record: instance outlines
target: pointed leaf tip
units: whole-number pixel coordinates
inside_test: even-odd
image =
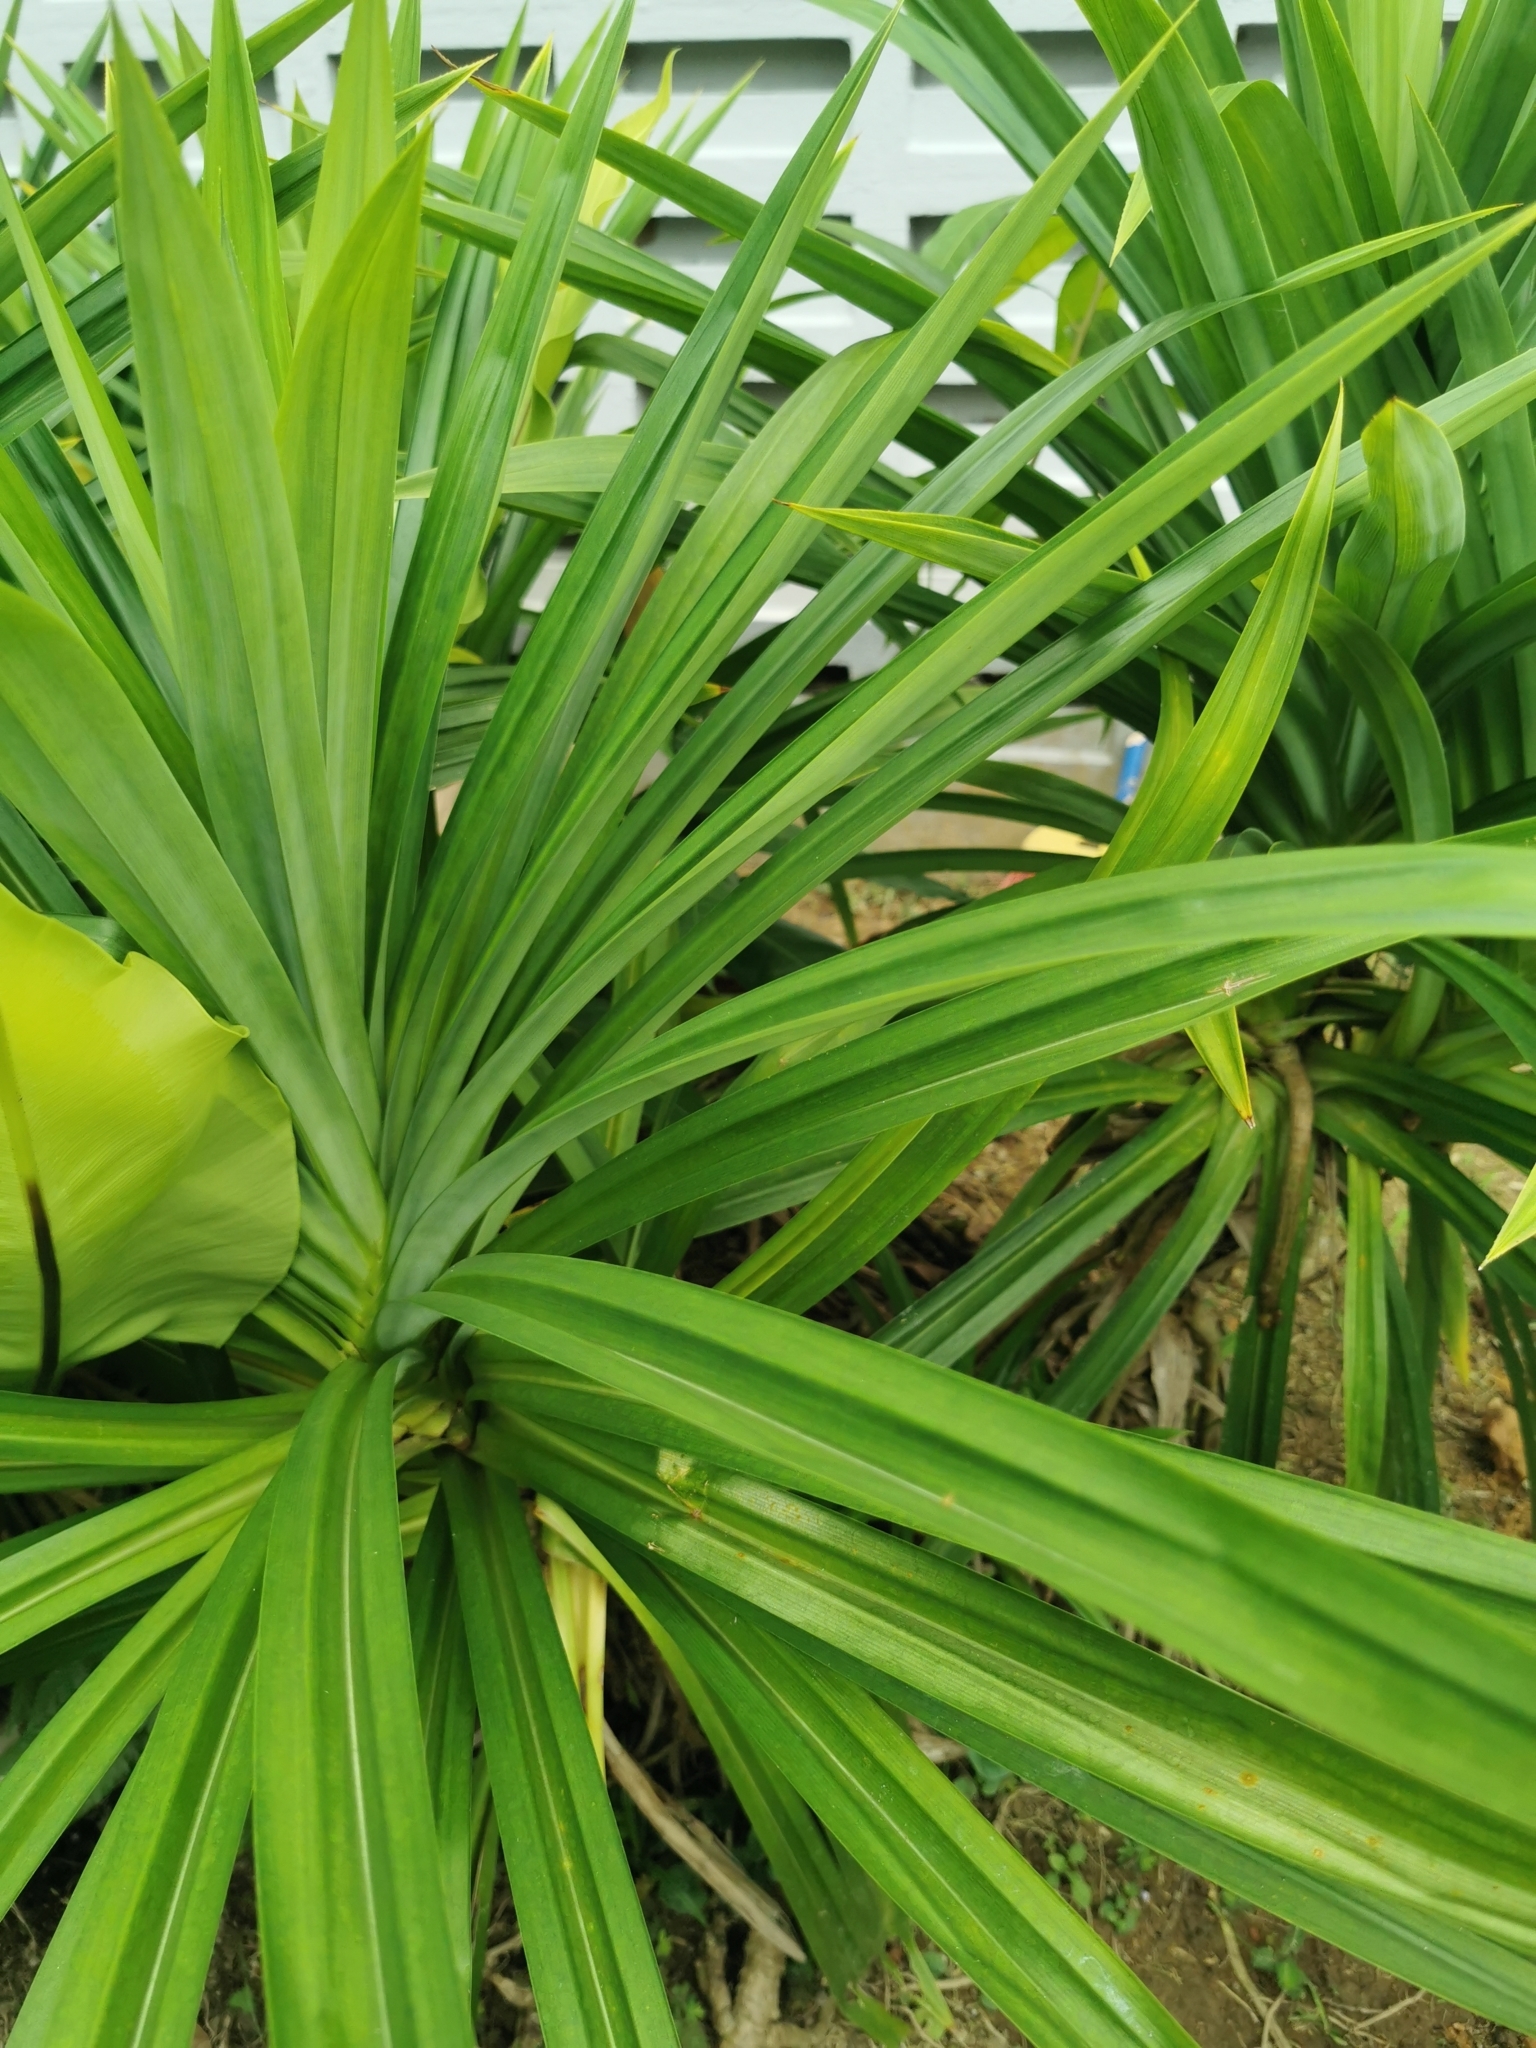
[[[1536,1170],[1532,1171],[1478,1269],[1482,1271],[1509,1252],[1536,1235]]]

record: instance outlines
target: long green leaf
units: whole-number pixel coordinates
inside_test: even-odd
[[[1536,1606],[1536,1558],[1499,1540],[1498,1532],[1456,1522],[1335,1486],[1323,1487],[1314,1482],[1227,1456],[1189,1451],[1177,1446],[1155,1443],[1152,1448],[1196,1465],[1206,1482],[1287,1522],[1312,1529],[1350,1549],[1400,1565],[1430,1582],[1473,1594],[1515,1626],[1529,1626],[1531,1609]]]
[[[1383,1057],[1376,1048],[1370,1056],[1349,1054],[1323,1047],[1311,1050],[1306,1067],[1315,1088],[1344,1087],[1397,1105],[1401,1110],[1417,1114],[1426,1137],[1438,1143],[1472,1142],[1486,1145],[1523,1169],[1536,1161],[1536,1120],[1525,1098],[1516,1103],[1500,1099],[1499,1092],[1487,1092],[1487,1078],[1480,1076],[1475,1087],[1445,1080],[1421,1066],[1407,1066]],[[1505,1075],[1518,1091],[1521,1077]]]
[[[543,2031],[554,2048],[573,2048],[598,2040],[641,2048],[675,2041],[676,2033],[565,1653],[527,1532],[519,1496],[505,1482],[456,1461],[445,1475],[466,1623],[497,1812]]]
[[[70,465],[53,433],[41,423],[29,428],[10,444],[11,456],[43,510],[183,728],[185,713],[181,689],[165,647],[153,629],[147,609],[104,517]],[[121,268],[109,273],[122,297]]]
[[[992,7],[969,0],[932,0],[932,4],[895,10],[875,0],[820,0],[820,4],[868,29],[884,27],[894,12],[893,39],[928,70],[945,81],[991,130],[1033,180],[1084,124],[1080,108],[1039,56]],[[1101,263],[1109,261],[1130,187],[1128,175],[1108,147],[1102,147],[1066,203],[1067,216]],[[1145,318],[1168,310],[1177,296],[1160,238],[1155,232],[1130,243],[1115,265]]]
[[[209,70],[208,108],[204,147],[203,197],[213,224],[248,298],[275,392],[281,393],[292,349],[267,157],[254,81],[233,0],[216,0]]]
[[[1255,1511],[1226,1512],[1192,1469],[1167,1465],[1126,1438],[892,1352],[875,1379],[862,1341],[772,1310],[646,1274],[538,1256],[471,1260],[444,1280],[431,1299],[437,1311],[513,1337],[518,1344],[774,1457],[803,1489],[982,1550],[1170,1641],[1279,1705],[1465,1798],[1531,1819],[1536,1800],[1520,1797],[1513,1761],[1525,1743],[1532,1647],[1516,1634],[1374,1561],[1356,1557],[1341,1577],[1336,1546]]]
[[[203,1469],[48,1534],[29,1546],[0,1555],[0,1648],[10,1648],[165,1569],[202,1555],[244,1521],[287,1455],[293,1438],[287,1432],[232,1454]]]
[[[1425,955],[1426,961],[1480,1002],[1513,1042],[1526,1064],[1536,1049],[1536,1002],[1527,983],[1507,967],[1454,940],[1430,948]],[[1536,1232],[1536,1178],[1529,1178],[1480,1262],[1486,1265],[1528,1241]]]
[[[1113,1952],[1086,1929],[1072,1908],[1011,1848],[866,1693],[845,1678],[796,1658],[733,1605],[697,1586],[682,1586],[635,1553],[625,1560],[645,1597],[730,1708],[772,1753],[824,1823],[895,1899],[1033,2040],[1046,2048],[1187,2042],[1189,2037]]]
[[[1287,19],[1306,119],[1334,172],[1340,206],[1368,233],[1388,233],[1399,224],[1400,212],[1389,171],[1340,19],[1327,0],[1282,0],[1282,17]]]
[[[117,192],[118,137],[111,135],[35,194],[26,206],[30,224],[45,257],[52,257],[112,204]],[[250,37],[247,46],[252,75],[261,78],[340,11],[337,0],[305,0]],[[179,140],[195,132],[204,118],[208,86],[206,71],[185,80],[165,96],[163,110]],[[19,254],[7,230],[0,237],[0,299],[7,297],[24,281]]]
[[[1467,10],[1458,26],[1431,102],[1434,120],[1464,188],[1478,193],[1485,192],[1525,105],[1519,82],[1536,67],[1536,25],[1518,0],[1492,0],[1481,8]]]
[[[0,1492],[24,1492],[107,1484],[119,1485],[171,1478],[190,1469],[199,1469],[293,1427],[308,1397],[302,1394],[269,1396],[252,1400],[170,1404],[100,1402],[0,1393]]]
[[[310,304],[277,416],[276,434],[303,580],[310,650],[351,945],[362,958],[368,830],[399,415],[413,294],[421,182],[427,146],[424,138],[395,160],[363,206]]]
[[[1487,668],[1536,639],[1536,564],[1516,571],[1463,610],[1428,642],[1414,666],[1436,706],[1449,702],[1453,694],[1481,677]]]
[[[520,1239],[585,1244],[722,1182],[713,1178],[665,1185],[652,1172],[659,1159],[691,1153],[687,1173],[719,1174],[723,1159],[708,1138],[726,1126],[738,1148],[733,1178],[779,1163],[772,1148],[804,1143],[804,1128],[784,1121],[787,1099],[824,1121],[823,1144],[853,1140],[1125,1047],[1159,1032],[1180,1025],[1248,989],[1274,985],[1377,942],[1402,919],[1429,933],[1439,923],[1433,900],[1447,889],[1460,899],[1461,928],[1505,929],[1528,914],[1516,909],[1509,855],[1467,847],[1414,854],[1405,849],[1369,849],[1273,862],[1225,862],[1096,884],[1092,906],[1079,906],[1077,891],[999,901],[816,966],[679,1026],[541,1116],[535,1115],[428,1210],[396,1262],[398,1291],[428,1283],[477,1217],[522,1185],[555,1144],[645,1096],[766,1049],[878,1019],[994,978],[995,987],[924,1012],[738,1090],[626,1153],[518,1227]],[[1381,924],[1353,920],[1369,900],[1371,866],[1379,889],[1389,871],[1415,875],[1418,894],[1375,897]],[[1004,984],[1052,958],[1077,962],[1075,993],[1061,996],[1059,982]],[[1140,910],[1144,898],[1159,903],[1161,951],[1150,964],[1154,927]],[[1260,933],[1289,939],[1288,948],[1240,953]],[[1473,886],[1479,860],[1488,862],[1482,892],[1462,895],[1457,878]],[[1026,1052],[1020,1023],[1033,1010],[1035,1053]],[[1015,926],[1023,950],[1003,952],[1002,935]],[[1356,869],[1364,895],[1340,884]],[[1333,886],[1325,903],[1318,885],[1326,871]]]
[[[125,150],[119,211],[149,445],[163,512],[161,537],[175,628],[177,661],[211,814],[225,857],[313,1013],[322,1041],[366,1132],[377,1118],[377,1083],[363,1023],[361,959],[348,941],[338,850],[327,790],[297,549],[274,444],[271,387],[248,308],[180,162],[173,138],[130,51],[120,65],[120,126]]]
[[[36,602],[66,617],[122,690],[195,808],[202,811],[203,797],[195,756],[186,732],[78,564],[8,451],[0,451],[0,550],[15,582]]]
[[[1154,802],[1115,844],[1116,864],[1132,869],[1206,858],[1225,826],[1272,730],[1304,643],[1331,529],[1343,422],[1342,396],[1326,443],[1275,563],[1229,664]]]
[[[596,140],[622,54],[632,0],[625,0],[605,34],[601,61],[583,90],[502,282],[464,383],[395,617],[385,657],[381,721],[371,822],[369,929],[374,946],[384,936],[386,963],[398,954],[407,937],[427,792],[428,756],[446,661],[493,511],[503,458],[527,404],[536,360],[584,193]]]
[[[63,389],[40,329],[31,329],[0,351],[0,441],[11,439],[50,415],[63,400]],[[71,317],[98,368],[105,370],[119,360],[130,345],[130,327],[124,277],[120,267],[114,267],[74,296],[69,305]],[[270,165],[274,209],[279,223],[302,211],[313,199],[324,148],[322,138],[307,141]],[[468,73],[462,67],[410,89],[396,99],[396,129],[403,132],[461,85]],[[115,190],[115,162],[107,186]]]
[[[411,413],[402,491],[422,487],[418,479],[435,473],[445,432],[491,311],[500,281],[499,259],[467,242],[456,246],[432,324]],[[475,203],[496,212],[516,203],[518,189],[529,173],[529,133],[506,122],[494,139],[474,190]],[[397,511],[391,556],[389,615],[392,621],[421,528],[425,506],[407,497]],[[528,83],[536,90],[538,73]],[[584,437],[568,445],[584,446]]]
[[[1447,838],[1453,828],[1451,790],[1444,746],[1433,714],[1411,670],[1382,634],[1324,588],[1319,588],[1308,631],[1345,682],[1365,718],[1382,759],[1405,833],[1416,840]]]
[[[1385,1259],[1391,1256],[1382,1231],[1380,1172],[1352,1151],[1348,1156],[1348,1257],[1344,1313],[1344,1377],[1346,1484],[1359,1491],[1376,1493],[1380,1477],[1387,1404],[1388,1378]]]
[[[1184,301],[1231,298],[1266,290],[1275,274],[1253,200],[1212,96],[1205,88],[1191,48],[1197,32],[1187,29],[1131,110],[1156,217]],[[1285,358],[1294,342],[1284,305],[1263,299],[1225,316],[1224,329],[1199,329],[1194,339],[1208,392],[1226,398]],[[1165,11],[1153,0],[1088,0],[1085,16],[1121,76],[1142,57],[1149,43],[1165,32]],[[1281,480],[1303,467],[1305,442],[1288,421],[1275,438],[1271,453]]]
[[[1487,1263],[1486,1248],[1495,1242],[1506,1218],[1491,1197],[1438,1152],[1371,1105],[1341,1092],[1318,1099],[1318,1126],[1383,1170],[1405,1180],[1411,1189],[1425,1194],[1459,1235],[1473,1257]],[[1497,1280],[1530,1309],[1536,1307],[1536,1260],[1522,1242],[1506,1244]]]
[[[1241,163],[1277,272],[1303,266],[1321,249],[1345,250],[1361,233],[1347,200],[1341,194],[1325,142],[1312,134],[1296,99],[1270,80],[1257,80],[1222,98],[1221,120]],[[1392,239],[1371,242],[1376,261],[1291,294],[1285,302],[1298,340],[1306,340],[1367,299],[1394,270]],[[1398,391],[1415,400],[1431,396],[1435,385],[1421,358],[1397,338],[1346,380],[1353,415],[1371,416]]]
[[[824,188],[838,145],[878,51],[867,51],[808,133],[637,430],[611,492],[605,495],[522,658],[524,678],[540,709],[537,729],[505,699],[455,809],[424,899],[412,964],[434,946],[436,971],[419,994],[407,978],[404,994],[438,1007],[441,976],[462,977],[461,954],[476,968],[463,1018],[440,1059],[438,1085],[417,1118],[431,1130],[555,889],[579,861],[601,818],[623,803],[657,737],[800,551],[794,541],[763,561],[787,521],[763,468],[794,427],[784,418],[734,468],[615,659],[614,674],[567,767],[564,758],[664,536],[682,477],[713,424],[802,224]],[[560,769],[567,793],[558,820],[540,845],[536,827]],[[887,436],[880,432],[852,459],[839,436],[828,453],[860,475]],[[822,372],[823,404],[835,385],[852,386],[863,350]],[[407,1107],[414,1092],[413,1061],[402,1060],[396,1085]],[[857,441],[859,412],[845,403],[848,440]],[[522,891],[513,887],[531,853],[533,871]],[[624,708],[611,723],[600,714],[612,702]],[[804,392],[799,414],[815,399],[815,384]],[[893,425],[918,394],[890,412]]]
[[[1000,1131],[1017,1120],[1018,1098],[1012,1094],[990,1099],[878,1139],[764,1248],[770,1252],[786,1234],[793,1239],[757,1285],[736,1283],[751,1261],[734,1270],[727,1292],[752,1294],[779,1307],[797,1311],[811,1306],[858,1269],[935,1199]]]
[[[1486,494],[1487,520],[1499,572],[1506,577],[1536,560],[1536,453],[1525,416],[1508,419],[1484,439],[1479,452]],[[1463,372],[1474,375],[1515,356],[1517,343],[1492,267],[1479,267],[1446,294]],[[1433,124],[1415,98],[1413,113],[1421,185],[1431,206],[1455,205],[1462,191]],[[1522,707],[1522,748],[1526,773],[1536,771],[1536,661],[1522,654],[1515,665]]]
[[[834,749],[820,733],[787,775],[780,764],[722,806],[709,824],[704,857],[687,844],[657,870],[640,909],[629,913],[620,958],[631,957],[647,941],[847,775],[861,772],[865,779],[733,893],[729,908],[702,919],[587,1036],[578,1065],[589,1070],[621,1044],[643,1038],[741,945],[744,928],[760,930],[826,874],[974,763],[1110,674],[1192,608],[1233,588],[1261,566],[1301,493],[1289,487],[1120,602],[1103,621],[1068,634],[915,743],[900,747],[869,775],[868,756],[908,733],[919,716],[1009,641],[1012,627],[1038,615],[1032,605],[1021,614],[1011,608],[1014,591],[1023,601],[1043,560],[1071,537],[1064,534],[925,638],[918,648],[853,692],[835,716],[845,732]],[[1434,403],[1434,416],[1459,443],[1523,402],[1531,387],[1531,370],[1510,365],[1458,396]],[[1356,454],[1335,510],[1353,509],[1365,492]],[[574,980],[569,1010],[549,1019],[549,1035],[595,991]],[[542,1042],[537,1038],[488,1062],[483,1079],[498,1071],[498,1060],[527,1060]]]
[[[12,2039],[39,2044],[65,2040],[94,2048],[130,2038],[153,2048],[180,2048],[201,2006],[209,1960],[250,1801],[250,1707],[262,1565],[271,1513],[265,1500],[250,1517],[214,1576],[175,1666],[144,1755],[110,1817],[30,1989]]]
[[[336,82],[336,97],[327,134],[307,244],[297,323],[302,331],[365,206],[395,159],[392,71],[385,0],[354,0]]]
[[[439,1489],[409,1573],[408,1596],[419,1705],[451,1939],[464,2002],[473,2016],[476,2004],[472,1968],[472,1758],[475,1728],[475,1707],[467,1641],[456,1582],[447,1496]]]
[[[749,1735],[683,1655],[678,1645],[586,1531],[553,1502],[540,1498],[539,1518],[558,1531],[622,1598],[650,1636],[695,1713],[726,1778],[737,1795],[838,2005],[848,2019],[866,2026],[881,2011],[856,1989],[879,1947],[885,1928],[884,1898],[865,1872],[825,1835],[811,1810],[778,1768],[771,1753]],[[500,1470],[505,1461],[494,1455],[483,1461]]]
[[[157,1705],[173,1675],[201,1603],[228,1552],[225,1538],[172,1585],[71,1695],[21,1753],[0,1783],[0,1897],[12,1904],[42,1860]]]
[[[276,1497],[262,1590],[254,1717],[254,1832],[268,2025],[276,2042],[342,2044],[356,2039],[469,2043],[472,2035],[453,1962],[419,1719],[402,1566],[394,1464],[391,1447],[393,1371],[353,1362],[333,1371],[305,1414]]]
[[[0,796],[0,882],[27,907],[56,916],[75,917],[87,915],[90,907],[33,828],[9,800]]]
[[[1058,1198],[1016,1222],[1006,1218],[975,1257],[942,1281],[880,1333],[881,1341],[939,1364],[952,1364],[1070,1266],[1208,1148],[1216,1126],[1216,1105],[1207,1086],[1189,1092],[1184,1101],[1097,1165]]]
[[[375,1169],[358,1123],[273,948],[204,827],[114,680],[68,626],[21,594],[0,586],[0,624],[7,654],[0,668],[0,786],[146,953],[170,969],[213,1009],[246,1025],[262,1063],[282,1090],[314,1164],[344,1202],[351,1227],[364,1239],[380,1230],[382,1205]],[[359,1245],[353,1262],[366,1270],[366,1254]]]
[[[1269,1908],[1392,1968],[1416,1954],[1452,1996],[1498,1991],[1510,2013],[1531,2009],[1536,1971],[1493,1943],[1530,1948],[1530,1895],[1513,1845],[1497,1850],[1498,1872],[1487,1861],[1503,1821],[1451,1802],[1426,1802],[1409,1780],[1143,1648],[902,1539],[722,1469],[668,1462],[665,1482],[643,1467],[635,1444],[533,1422],[482,1381],[493,1407],[477,1446],[493,1466],[553,1490],[579,1513],[751,1606],[762,1625],[992,1757],[1013,1761],[1022,1774]],[[1487,1981],[1457,1960],[1464,1944],[1478,1945]],[[1293,1481],[1305,1504],[1319,1489]]]
[[[1152,1256],[1131,1279],[1119,1301],[1087,1339],[1049,1390],[1049,1403],[1075,1415],[1089,1416],[1108,1398],[1150,1338],[1160,1319],[1181,1295],[1240,1200],[1256,1165],[1259,1142],[1256,1128],[1244,1123],[1227,1104],[1220,1115],[1201,1174],[1173,1225]]]
[[[1361,86],[1400,208],[1406,205],[1413,182],[1416,151],[1411,105],[1429,97],[1436,73],[1442,10],[1438,0],[1361,0],[1349,13],[1349,43]]]

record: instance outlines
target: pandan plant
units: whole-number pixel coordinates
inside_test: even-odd
[[[1437,83],[1428,29],[1402,95],[1389,7],[1287,9],[1296,94],[1243,86],[1215,7],[1090,0],[1124,84],[1087,123],[980,0],[917,0],[877,29],[761,206],[697,172],[660,111],[607,129],[630,20],[623,4],[557,84],[498,65],[464,170],[431,164],[416,12],[355,0],[331,123],[269,163],[252,80],[325,17],[303,8],[245,43],[228,0],[162,103],[119,38],[101,139],[55,124],[66,169],[3,191],[0,285],[16,337],[0,354],[0,718],[6,981],[3,1465],[17,1532],[0,1551],[0,1673],[91,1652],[93,1669],[0,1780],[0,1869],[11,1900],[134,1736],[154,1719],[11,2033],[17,2044],[186,2042],[249,1823],[267,2030],[276,2043],[469,2042],[499,1855],[546,2040],[653,2045],[676,2032],[603,1771],[663,1812],[604,1721],[605,1617],[617,1598],[685,1696],[769,1861],[774,1895],[673,1814],[674,1835],[773,1954],[808,1954],[855,2025],[894,2042],[901,2029],[859,1986],[878,1948],[920,1930],[1041,2048],[1188,2039],[1120,1958],[912,1741],[913,1716],[1236,1894],[1513,2027],[1536,2031],[1530,1553],[1432,1515],[1410,1467],[1452,1224],[1485,1256],[1496,1227],[1435,1143],[1471,1132],[1522,1158],[1536,866],[1525,809],[1523,517],[1536,356],[1520,350],[1534,211],[1523,207],[1532,28],[1518,7],[1470,8]],[[1028,171],[1028,193],[901,263],[820,227],[861,93],[889,35],[970,96]],[[821,949],[782,919],[917,807],[977,804],[1105,845],[869,945]],[[1089,1413],[1259,1167],[1256,1307],[1234,1367],[1222,1456],[1095,1424]],[[1268,1469],[1314,1130],[1346,1148],[1358,1290],[1349,1365],[1352,1489],[1327,1489]],[[983,1254],[868,1338],[812,1316],[1002,1129],[1089,1115]],[[1016,1386],[990,1339],[1134,1206],[1203,1157],[1196,1192],[1088,1354]],[[1129,811],[992,757],[1080,701],[1155,731],[1152,774]],[[996,316],[1020,276],[1071,232],[1103,272],[1051,353]],[[712,291],[634,245],[658,193],[740,242]],[[877,316],[881,333],[827,359],[771,316],[787,270]],[[712,1288],[684,1276],[695,1239],[790,1208],[794,1218]],[[951,362],[997,391],[1007,415],[975,437],[924,403]],[[1067,1189],[1097,1110],[1145,1108],[1148,1133]],[[1401,1290],[1377,1220],[1383,1167],[1421,1194]],[[586,435],[595,386],[616,371],[653,390],[631,434]],[[1492,1269],[1518,1350],[1533,1282],[1519,1215]],[[846,687],[817,678],[871,619],[896,652]],[[676,350],[582,328],[596,299],[680,335]],[[815,596],[788,624],[753,634],[764,600],[791,575]],[[1129,106],[1145,177],[1127,182],[1103,140]],[[947,598],[914,576],[914,554],[959,566],[979,587]],[[789,389],[776,411],[741,386],[748,365]],[[1082,479],[1078,496],[1033,466],[1049,447]],[[177,143],[203,122],[199,191]]]

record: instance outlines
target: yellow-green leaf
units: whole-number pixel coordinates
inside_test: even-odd
[[[1124,248],[1152,211],[1151,195],[1144,171],[1139,165],[1132,176],[1111,256],[1111,265],[1117,262]]]
[[[1037,543],[972,517],[812,506],[788,502],[790,508],[834,528],[956,570],[979,581],[990,582],[1017,567]]]
[[[391,51],[384,0],[356,0],[337,77],[337,94],[320,173],[300,295],[298,327],[302,330],[329,270],[368,199],[396,157]]]
[[[1482,1263],[1485,1267],[1536,1234],[1536,1169],[1528,1178]]]
[[[218,1344],[287,1271],[298,1236],[298,1192],[293,1139],[286,1108],[241,1042],[245,1033],[213,1020],[168,972],[137,953],[120,965],[92,941],[0,892],[0,952],[7,966],[0,1002],[0,1382],[44,1385],[57,1367],[105,1353],[148,1335]]]
[[[1347,14],[1347,33],[1354,65],[1399,207],[1406,210],[1417,160],[1410,95],[1428,102],[1438,67],[1442,21],[1441,0],[1354,0]]]
[[[1187,1026],[1187,1033],[1196,1051],[1238,1115],[1249,1125],[1253,1125],[1254,1117],[1249,1080],[1240,1040],[1236,1010],[1229,1007]]]
[[[250,61],[233,0],[215,0],[207,119],[204,144],[204,200],[222,243],[249,300],[276,392],[281,390],[292,349],[268,162]]]

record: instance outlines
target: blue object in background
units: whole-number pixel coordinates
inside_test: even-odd
[[[1129,804],[1135,796],[1143,780],[1151,756],[1151,741],[1141,732],[1132,732],[1127,736],[1122,754],[1114,795],[1118,801]]]

